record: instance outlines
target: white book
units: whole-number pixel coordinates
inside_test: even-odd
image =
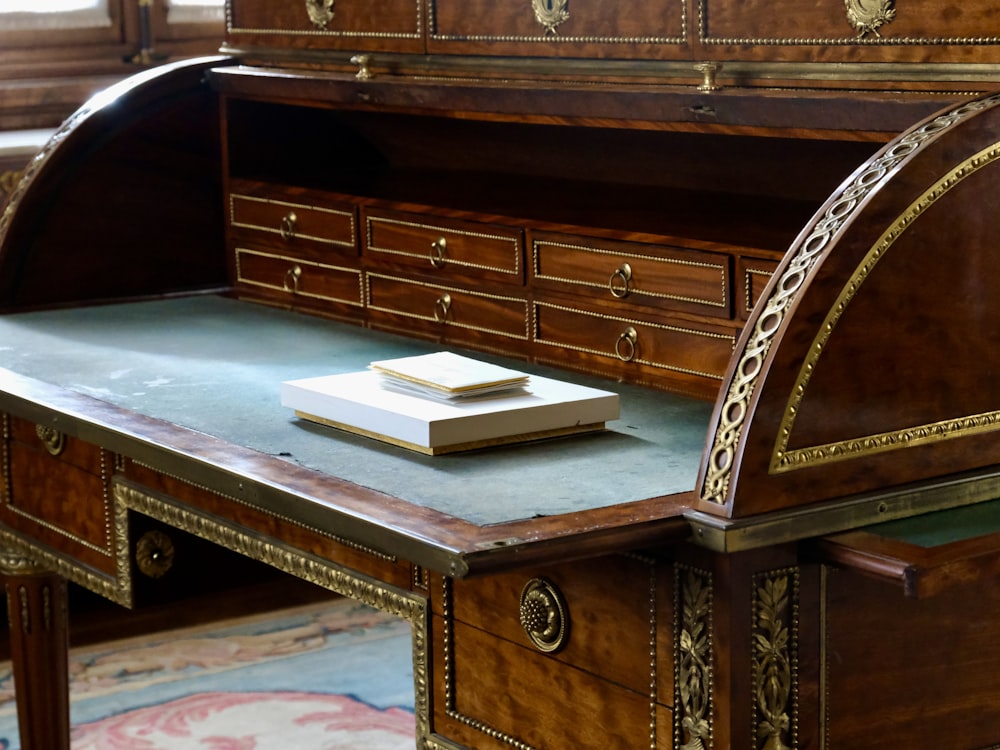
[[[441,400],[387,389],[382,386],[380,373],[374,370],[288,381],[281,384],[281,403],[302,418],[433,455],[487,446],[604,429],[606,422],[620,417],[619,394],[542,377],[531,376],[526,389],[469,399]]]

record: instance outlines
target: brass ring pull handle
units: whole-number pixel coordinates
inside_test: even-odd
[[[285,290],[294,293],[298,293],[299,289],[299,284],[302,274],[302,270],[300,266],[296,264],[287,270],[284,277],[283,286]]]
[[[615,347],[615,351],[620,360],[627,362],[632,361],[635,356],[638,333],[634,327],[629,326],[626,330],[621,333],[616,342]]]
[[[435,320],[439,322],[446,322],[451,306],[451,299],[450,294],[444,293],[435,301],[434,314]]]
[[[613,296],[620,299],[626,297],[630,293],[629,283],[632,277],[632,270],[630,264],[626,262],[621,264],[611,275],[609,281],[609,290]]]
[[[447,242],[444,237],[440,237],[431,243],[430,256],[430,263],[435,268],[442,268],[445,264],[445,254],[447,247]]]
[[[280,221],[279,230],[281,237],[287,241],[292,239],[296,236],[297,215],[293,212],[288,212]]]

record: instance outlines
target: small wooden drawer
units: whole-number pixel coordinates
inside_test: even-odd
[[[319,259],[332,253],[345,256],[357,256],[355,209],[351,206],[334,202],[294,201],[283,197],[247,194],[235,192],[229,195],[230,226],[242,240],[249,240],[256,244],[264,243],[271,247],[281,247],[299,254],[307,253]]]
[[[735,2],[731,0],[701,0],[702,40],[705,45],[712,45],[729,59],[808,60],[828,63],[897,62],[924,62],[933,59],[936,64],[970,61],[973,47],[983,47],[986,40],[994,40],[1000,32],[1000,26],[992,2],[967,2],[953,6],[956,12],[948,12],[935,0],[913,0],[897,13],[893,3],[803,3],[793,0]]]
[[[777,268],[779,262],[775,260],[753,258],[741,256],[737,263],[737,270],[738,278],[742,279],[742,294],[738,296],[738,311],[741,318],[745,320],[761,298],[764,289]]]
[[[433,17],[428,44],[429,53],[520,55],[540,57],[589,56],[604,58],[642,58],[653,59],[676,58],[688,43],[684,4],[670,0],[657,0],[641,3],[627,3],[620,0],[555,0],[549,2],[497,2],[493,0],[431,0],[429,7]]]
[[[468,335],[481,335],[524,341],[528,340],[528,303],[525,298],[426,283],[368,272],[366,301],[371,321],[391,324],[422,321],[433,326],[433,330],[447,337],[464,338]]]
[[[242,248],[236,248],[236,271],[238,284],[285,294],[292,298],[340,303],[359,307],[363,306],[363,284],[361,271],[356,268],[334,266],[289,256]]]
[[[3,449],[6,458],[2,486],[3,502],[0,506],[0,518],[5,526],[26,533],[53,549],[109,574],[114,574],[116,567],[112,505],[109,488],[110,477],[115,471],[114,456],[98,446],[15,417],[3,417],[7,420],[6,439]]]
[[[673,653],[673,578],[655,562],[631,556],[617,555],[583,561],[431,585],[432,608],[441,625],[434,643],[436,696],[455,708],[451,715],[471,727],[490,727],[517,741],[510,746],[627,748],[650,747],[650,704],[672,706],[674,699],[673,670],[649,655]],[[669,747],[672,731],[670,721],[656,728],[655,747]],[[494,747],[472,733],[455,737],[472,747]]]
[[[665,246],[599,240],[587,237],[535,234],[530,242],[534,285],[549,287],[625,305],[638,305],[686,311],[727,318],[731,315],[730,258],[725,255]]]
[[[662,371],[668,371],[720,381],[732,355],[737,333],[736,328],[723,325],[699,324],[686,320],[646,320],[635,317],[622,317],[593,310],[564,306],[556,303],[536,302],[534,306],[534,337],[537,344],[597,357],[605,363],[616,363],[623,372],[639,367]]]
[[[424,51],[421,0],[384,0],[374,3],[369,0],[338,0],[334,3],[313,1],[279,2],[272,0],[231,0],[228,4],[226,39],[229,44],[238,47],[268,47],[283,50],[283,59],[288,60],[288,49],[340,49],[420,53]]]
[[[459,279],[476,282],[498,282],[508,284],[523,284],[523,232],[519,229],[497,225],[459,221],[432,216],[370,211],[364,215],[365,237],[364,252],[370,261],[419,271],[443,279]]]

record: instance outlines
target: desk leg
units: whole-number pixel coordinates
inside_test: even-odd
[[[9,618],[11,656],[22,750],[70,750],[70,722],[69,713],[67,587],[63,578],[53,573],[34,567],[25,559],[4,555],[0,569],[5,577]]]

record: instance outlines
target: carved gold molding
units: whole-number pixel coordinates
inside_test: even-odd
[[[889,178],[892,171],[923,148],[925,144],[965,119],[1000,103],[1000,94],[962,104],[903,136],[888,147],[831,200],[801,241],[788,254],[777,271],[779,277],[767,299],[758,302],[742,352],[737,352],[738,363],[728,387],[708,455],[705,477],[699,493],[703,501],[719,504],[726,503],[735,458],[766,357],[783,324],[789,309],[840,230],[861,206],[865,197]]]
[[[824,445],[788,450],[787,445],[811,376],[840,319],[878,263],[889,251],[900,236],[931,206],[964,180],[1000,158],[1000,143],[995,143],[962,162],[906,208],[874,244],[848,279],[815,336],[801,367],[784,413],[771,461],[770,472],[775,473],[921,445],[925,445],[1000,429],[1000,411],[960,416],[937,422],[850,439]]]
[[[713,631],[713,586],[711,573],[677,563],[675,567],[674,646],[675,691],[674,708],[674,746],[681,750],[706,750],[713,747],[714,638]]]
[[[206,540],[216,545],[300,578],[346,597],[408,621],[412,625],[415,712],[418,743],[430,735],[430,671],[428,647],[429,614],[426,597],[390,586],[380,581],[279,541],[253,535],[216,517],[199,513],[173,500],[119,479],[112,484],[116,508],[127,520],[127,512],[131,510]]]
[[[798,624],[799,575],[797,569],[789,568],[755,575],[753,579],[752,685],[755,737],[751,745],[762,750],[792,750],[798,747]]]

